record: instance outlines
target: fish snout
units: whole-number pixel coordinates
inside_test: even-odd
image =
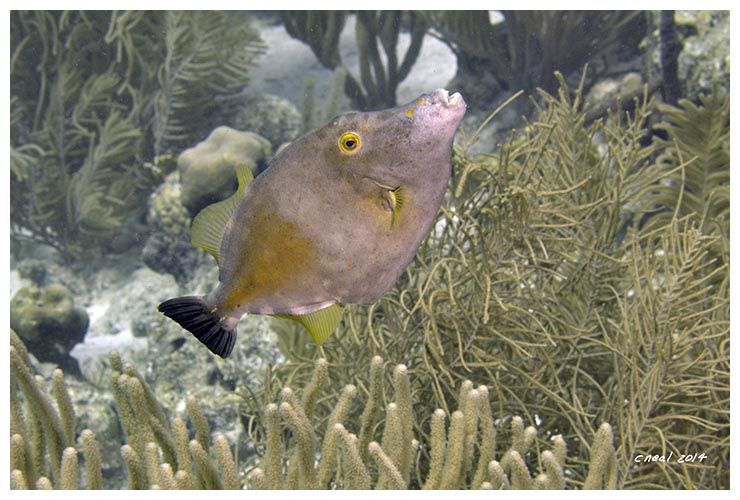
[[[467,106],[461,94],[457,92],[451,94],[445,89],[441,88],[429,93],[421,96],[417,99],[416,103],[419,113],[427,118],[422,122],[427,126],[431,125],[435,128],[445,127],[450,129],[445,135],[452,136],[466,112]]]
[[[461,94],[457,92],[450,94],[448,90],[441,88],[432,92],[429,97],[430,103],[443,105],[448,108],[455,108],[459,107],[466,108],[466,104]]]

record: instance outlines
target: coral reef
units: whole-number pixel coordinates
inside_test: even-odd
[[[249,68],[261,49],[258,36],[249,26],[249,18],[241,13],[154,11],[14,11],[11,16],[11,234],[14,239],[32,238],[55,247],[69,260],[116,248],[108,243],[122,230],[127,220],[142,214],[147,196],[166,173],[158,157],[183,146],[217,125],[210,121],[208,110],[216,104],[216,96],[238,93],[247,84]]]
[[[584,65],[593,60],[592,72],[602,65],[601,72],[608,70],[609,63],[613,64],[636,50],[646,30],[646,12],[624,11],[615,12],[595,11],[502,11],[503,21],[493,20],[487,11],[439,11],[424,13],[433,33],[449,44],[457,55],[459,72],[456,80],[471,103],[481,102],[491,98],[479,94],[497,88],[513,91],[523,89],[530,91],[540,88],[551,92],[557,90],[558,82],[552,75],[557,70],[567,75],[581,70]],[[466,82],[477,82],[491,75],[496,84],[477,88],[478,84],[466,85]]]
[[[680,82],[678,78],[678,57],[681,50],[676,31],[674,11],[666,10],[662,10],[659,14],[660,65],[661,67],[662,79],[661,92],[664,102],[675,106],[681,94]]]
[[[212,441],[208,423],[194,397],[188,397],[186,406],[195,435],[192,440],[184,419],[176,417],[170,423],[151,389],[140,373],[130,364],[124,364],[114,351],[110,358],[112,372],[111,381],[120,423],[124,430],[127,443],[120,447],[120,453],[127,470],[129,489],[151,489],[238,488],[239,482],[230,446],[222,434],[216,434]],[[23,344],[11,329],[11,481],[13,489],[77,489],[84,485],[88,489],[100,489],[103,485],[102,456],[93,430],[84,429],[79,436],[75,435],[75,411],[65,384],[62,370],[55,370],[52,380],[55,406],[39,380],[35,378]],[[84,458],[85,474],[78,470],[78,455],[82,451]],[[209,449],[216,459],[212,462],[209,456]]]
[[[448,416],[441,408],[434,411],[427,439],[417,440],[414,436],[414,416],[408,371],[406,365],[397,365],[393,371],[394,400],[386,404],[382,434],[379,442],[375,440],[375,430],[382,419],[383,381],[383,359],[377,356],[372,359],[366,403],[359,419],[350,418],[351,409],[360,391],[352,384],[345,386],[326,422],[318,462],[313,459],[320,444],[311,421],[318,393],[327,382],[328,363],[322,357],[316,361],[313,375],[300,400],[290,388],[281,389],[281,405],[268,404],[263,416],[265,448],[261,466],[252,471],[251,483],[257,489],[317,489],[405,489],[410,488],[437,489],[561,489],[565,487],[566,445],[561,436],[552,439],[552,450],[542,451],[534,461],[540,463],[541,472],[532,478],[528,462],[533,458],[531,448],[538,433],[534,427],[525,427],[522,419],[516,416],[510,420],[511,445],[496,461],[497,444],[502,440],[491,412],[488,388],[465,381],[460,388],[456,410]],[[609,424],[603,424],[592,447],[592,459],[589,474],[593,479],[584,486],[591,488],[609,486],[614,474],[614,455]],[[282,452],[287,444],[281,442],[281,418],[291,437],[287,453]],[[428,470],[423,470],[421,465],[420,455],[429,455]],[[445,430],[447,418],[450,426]]]
[[[148,237],[142,251],[141,256],[143,263],[151,269],[159,273],[167,273],[171,275],[180,283],[184,283],[193,278],[199,267],[208,261],[204,257],[203,252],[193,246],[187,233],[188,225],[184,225],[180,235],[173,235],[155,232]]]
[[[165,178],[164,182],[150,196],[147,217],[147,224],[150,229],[150,233],[141,252],[142,261],[150,268],[158,272],[171,274],[178,282],[183,283],[187,282],[205,261],[204,254],[190,243],[189,229],[192,218],[188,210],[181,201],[181,193],[182,189],[179,172],[173,172]]]
[[[253,132],[267,139],[271,144],[273,150],[277,150],[280,145],[293,141],[301,132],[301,115],[294,105],[288,100],[274,94],[260,94],[245,97],[239,104],[239,111],[230,125],[235,129]]]
[[[695,102],[699,95],[713,93],[718,89],[726,94],[730,92],[730,82],[729,27],[730,12],[726,10],[708,11],[704,10],[694,11],[676,10],[650,14],[651,23],[649,31],[640,46],[644,55],[644,63],[641,69],[644,78],[651,87],[659,87],[664,91],[666,77],[665,72],[668,65],[669,76],[667,84],[672,87],[670,97],[662,99],[665,103],[676,106],[680,98],[687,98]],[[661,25],[661,21],[671,13],[673,17],[673,26]],[[667,38],[672,46],[664,47],[662,38]],[[670,28],[672,32],[665,32]],[[677,81],[670,81],[675,77]],[[669,53],[665,53],[666,47]]]
[[[85,309],[75,306],[73,294],[62,284],[52,284],[43,288],[32,285],[19,289],[10,302],[10,326],[26,344],[31,352],[41,361],[54,363],[71,373],[79,374],[80,370],[76,361],[69,354],[71,349],[78,343],[82,341],[88,328],[89,319]]]
[[[682,96],[693,99],[700,94],[712,93],[717,85],[728,94],[730,90],[730,55],[728,42],[730,34],[730,12],[726,10],[717,11],[676,11],[676,25],[689,25],[695,29],[685,30],[690,32],[682,41],[683,49],[678,57],[678,77],[685,87]]]
[[[585,122],[590,123],[596,119],[602,118],[606,113],[607,108],[612,111],[630,109],[637,99],[641,98],[644,93],[644,83],[640,74],[635,72],[630,72],[619,78],[605,78],[592,85],[585,97],[584,107],[586,111]]]
[[[726,216],[727,164],[725,100],[706,98],[707,109],[691,107],[663,115],[644,94],[626,115],[619,106],[605,119],[586,124],[583,85],[572,90],[562,81],[557,95],[540,92],[535,116],[494,153],[472,157],[468,151],[481,132],[477,130],[455,148],[452,185],[433,232],[392,291],[372,306],[346,308],[345,333],[323,347],[322,356],[337,366],[335,378],[346,383],[357,378],[356,366],[373,355],[406,360],[416,397],[449,415],[460,380],[481,380],[491,389],[496,419],[518,414],[527,420],[541,419],[540,432],[583,442],[602,421],[610,422],[615,432],[616,488],[726,488],[729,484],[729,256],[723,235],[729,228]],[[666,446],[675,451],[700,448],[707,458],[677,468],[665,463],[634,464],[635,455],[660,453]],[[308,362],[299,345],[279,374],[303,373]],[[667,141],[650,140],[649,122],[669,122]],[[570,488],[584,486],[587,476],[575,470],[565,481]],[[711,158],[711,180],[702,191],[701,163]],[[414,428],[428,427],[429,416],[421,415]],[[705,144],[706,149],[686,149],[685,143]]]
[[[355,29],[359,60],[360,82],[348,73],[345,80],[345,92],[356,109],[365,110],[378,109],[396,106],[396,88],[408,75],[419,54],[422,41],[427,30],[427,23],[423,16],[413,11],[357,11]],[[286,30],[291,36],[308,44],[320,62],[326,67],[333,70],[342,65],[338,47],[339,37],[348,15],[342,11],[312,11],[308,12],[284,11],[280,13]],[[411,40],[401,59],[397,53],[399,36],[403,27],[410,33]]]
[[[362,89],[357,86],[354,90],[350,84],[354,81],[348,77],[346,87],[348,96],[363,109],[377,109],[396,106],[395,94],[399,83],[405,79],[418,56],[421,48],[421,43],[427,31],[427,25],[424,17],[412,11],[401,13],[394,11],[357,11],[356,35],[359,52],[360,77],[362,84]],[[400,60],[396,52],[401,29],[404,24],[410,35],[410,43]],[[381,47],[385,57],[381,57]]]
[[[552,449],[539,452],[540,473],[533,478],[529,466],[537,431],[517,416],[510,420],[511,446],[496,461],[496,447],[500,439],[491,411],[487,387],[464,382],[459,391],[458,409],[450,415],[449,429],[445,431],[446,412],[438,408],[433,415],[429,441],[415,439],[412,395],[407,367],[398,364],[392,372],[394,400],[386,405],[381,442],[375,441],[383,398],[383,360],[376,356],[371,362],[367,399],[359,423],[359,437],[348,430],[347,417],[359,392],[356,385],[345,386],[326,421],[319,461],[314,460],[319,438],[313,417],[329,378],[327,360],[319,358],[300,400],[291,388],[281,388],[281,405],[269,404],[264,408],[264,452],[261,466],[252,469],[248,482],[255,488],[288,489],[344,488],[349,489],[403,489],[422,486],[426,489],[503,489],[561,489],[565,486],[566,444],[560,435],[553,438]],[[243,486],[232,446],[223,434],[211,432],[209,422],[195,397],[187,397],[185,405],[191,429],[180,415],[170,419],[148,383],[133,365],[123,362],[115,351],[110,356],[112,392],[126,442],[119,450],[127,472],[129,489],[239,489]],[[11,488],[16,489],[100,489],[104,487],[104,460],[96,434],[87,427],[76,436],[76,412],[61,370],[57,369],[52,376],[53,397],[47,393],[43,379],[35,377],[24,345],[11,329]],[[586,487],[612,486],[614,474],[614,451],[610,426],[602,423],[591,449],[592,458]],[[424,450],[433,457],[423,483],[418,456]],[[288,439],[291,445],[284,459],[282,439]],[[84,472],[80,471],[78,454],[83,454]],[[291,433],[281,432],[280,420]]]
[[[207,139],[182,152],[178,158],[178,166],[181,182],[181,202],[193,216],[206,206],[226,198],[236,190],[236,179],[235,166],[241,164],[247,164],[255,175],[259,172],[260,166],[271,153],[270,142],[257,134],[250,132],[243,132],[224,126],[213,129]]]
[[[79,292],[79,289],[83,286],[79,279],[74,282],[70,282],[70,276],[60,276],[65,268],[59,263],[50,258],[46,255],[41,256],[35,255],[28,255],[22,260],[18,261],[16,269],[22,278],[39,287],[43,288],[54,282],[59,282],[71,290],[73,295]]]
[[[338,47],[340,33],[344,27],[347,15],[345,11],[292,11],[290,12],[281,12],[281,19],[286,30],[291,36],[308,44],[317,59],[327,68],[334,69],[341,63]]]
[[[160,96],[156,134],[151,109],[130,107],[162,87],[176,97],[198,38],[175,27],[189,24],[175,12],[164,30],[163,14],[13,12],[11,32],[11,214],[14,249],[25,258],[16,269],[39,289],[61,281],[89,311],[91,321],[84,349],[83,379],[35,362],[19,338],[11,331],[11,487],[16,488],[290,487],[347,488],[518,488],[725,489],[730,487],[729,152],[729,95],[721,91],[728,63],[728,14],[676,11],[676,29],[684,48],[678,59],[686,99],[669,108],[650,99],[660,79],[643,71],[641,83],[620,64],[607,82],[593,87],[591,77],[607,68],[594,66],[576,87],[556,72],[554,88],[532,96],[534,114],[512,130],[498,109],[477,129],[472,115],[455,147],[451,187],[432,233],[393,290],[373,306],[348,306],[341,332],[318,350],[293,322],[247,316],[240,327],[245,332],[232,358],[224,362],[197,350],[180,329],[157,316],[154,305],[181,285],[202,294],[217,277],[209,258],[188,243],[189,212],[182,204],[172,160],[182,147],[196,143],[217,125],[237,123],[228,105],[222,114],[208,112],[217,92],[187,93],[200,108],[197,124],[182,107],[169,108]],[[175,275],[178,281],[141,267],[138,251],[112,258],[94,275],[55,262],[28,242],[29,234],[75,256],[111,247],[124,225],[143,216],[146,197],[163,177],[168,180],[149,200],[147,264]],[[488,25],[462,34],[480,39],[454,41],[456,21],[425,18],[471,66],[479,63],[475,42],[488,49],[504,29],[479,15]],[[173,63],[157,76],[128,61],[143,57],[146,43],[162,48]],[[470,79],[474,92],[495,93],[508,84],[489,74]],[[693,462],[636,461],[636,457],[696,453]],[[301,112],[304,128],[324,115],[308,98]],[[92,187],[71,191],[68,182],[84,163],[87,172],[76,178]],[[113,195],[123,186],[138,190],[136,201]],[[84,213],[85,228],[68,224],[67,213]],[[80,41],[105,37],[108,54]],[[89,69],[118,77],[93,84]],[[337,64],[336,89],[343,90],[346,69]],[[657,34],[646,41],[648,58],[656,55]],[[524,44],[529,29],[519,29],[510,43]],[[507,137],[484,138],[491,128],[507,129]],[[83,62],[60,64],[75,52]],[[579,51],[588,40],[578,37],[573,48]],[[174,37],[165,49],[159,33]],[[692,59],[701,50],[718,57]],[[135,87],[140,80],[149,82],[146,93]],[[504,55],[499,64],[520,67]],[[517,54],[537,53],[525,44]]]
[[[719,89],[712,93],[699,95],[697,103],[684,99],[679,100],[678,107],[661,105],[662,120],[655,125],[656,129],[664,131],[667,135],[666,139],[656,138],[655,143],[661,149],[652,172],[642,171],[636,175],[644,182],[635,196],[636,203],[630,206],[630,211],[634,211],[638,223],[650,229],[670,224],[673,218],[700,214],[700,233],[717,239],[710,244],[710,254],[712,258],[729,265],[730,186],[730,97]],[[661,183],[650,182],[656,175],[662,179]]]
[[[181,234],[190,224],[191,218],[181,199],[182,186],[180,182],[178,172],[173,172],[165,178],[164,182],[153,192],[149,199],[147,217],[146,221],[148,226],[169,236],[176,236]]]
[[[270,141],[253,132],[242,132],[223,125],[212,131],[207,139],[184,151],[177,158],[177,171],[167,176],[164,181],[149,198],[147,221],[150,230],[141,254],[143,262],[154,271],[170,273],[182,284],[193,277],[193,273],[203,264],[203,253],[190,243],[189,229],[192,217],[208,205],[228,197],[236,188],[235,167],[239,164],[247,164],[256,176],[265,164],[272,151]]]
[[[323,99],[320,105],[316,100],[315,95],[315,79],[309,76],[304,79],[301,95],[302,94],[300,115],[301,117],[301,125],[300,130],[305,133],[316,127],[320,126],[327,122],[335,116],[341,114],[342,110],[348,109],[347,100],[343,93],[344,88],[348,72],[344,67],[337,67],[333,72],[330,89]]]

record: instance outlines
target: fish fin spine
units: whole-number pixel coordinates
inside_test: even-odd
[[[237,334],[236,327],[230,329],[223,324],[217,314],[206,303],[202,297],[190,296],[185,296],[167,300],[158,306],[158,310],[168,317],[175,321],[190,332],[213,353],[223,358],[227,358],[233,349]]]

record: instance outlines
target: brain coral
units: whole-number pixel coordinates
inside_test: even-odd
[[[69,356],[69,352],[77,343],[82,342],[89,324],[89,319],[85,310],[74,306],[72,293],[62,284],[53,284],[44,289],[32,285],[19,289],[10,302],[10,325],[40,362],[54,362],[68,372],[79,373],[77,362]]]
[[[178,166],[182,186],[181,193],[182,204],[187,208],[191,215],[196,215],[201,209],[210,204],[226,198],[236,190],[236,183],[235,165],[247,164],[255,174],[271,153],[271,145],[267,140],[255,133],[239,131],[223,126],[213,130],[206,140],[183,152],[178,159]]]

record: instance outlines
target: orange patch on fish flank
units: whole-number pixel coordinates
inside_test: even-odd
[[[266,297],[293,287],[300,287],[315,261],[315,252],[309,240],[303,236],[296,225],[273,214],[273,217],[261,217],[259,221],[255,221],[253,235],[241,248],[239,259],[242,264],[238,267],[241,271],[238,277],[231,277],[235,284],[222,307],[230,311],[256,298]]]

